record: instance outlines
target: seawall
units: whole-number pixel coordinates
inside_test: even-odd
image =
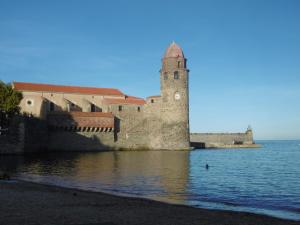
[[[197,148],[257,148],[261,146],[257,144],[256,145],[253,139],[253,134],[251,129],[247,129],[247,131],[243,133],[192,133],[190,134],[190,138],[191,146]]]
[[[45,121],[33,117],[17,116],[12,119],[9,127],[7,132],[0,135],[0,154],[21,154],[33,152],[41,152],[46,150],[48,137],[47,125]]]
[[[146,137],[144,131],[147,124],[144,120],[140,121],[138,120],[131,123],[131,129],[127,129],[124,126],[121,132],[119,128],[115,129],[109,125],[112,123],[117,123],[114,118],[106,117],[101,118],[86,116],[82,118],[77,118],[67,121],[71,118],[64,118],[60,121],[58,116],[52,121],[51,119],[43,120],[32,117],[25,117],[19,116],[14,118],[9,128],[9,132],[5,135],[0,135],[0,154],[21,154],[33,152],[56,151],[94,151],[117,150],[127,149],[130,150],[144,150],[153,148],[151,144],[157,143],[151,132]],[[248,129],[245,133],[190,133],[190,141],[191,147],[198,148],[256,148],[261,147],[253,141],[252,129]],[[96,124],[101,125],[101,127],[89,127],[89,123]],[[79,126],[87,124],[86,128]],[[74,126],[75,122],[79,128]]]

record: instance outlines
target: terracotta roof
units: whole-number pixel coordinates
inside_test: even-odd
[[[106,95],[121,96],[125,96],[122,92],[117,89],[109,88],[100,88],[90,87],[70,86],[57,85],[45,84],[30,83],[20,82],[13,82],[13,85],[14,89],[21,91],[28,91],[45,92],[49,92],[70,93],[88,94],[99,95]]]
[[[165,53],[164,58],[177,57],[183,57],[184,59],[184,55],[182,49],[174,42],[172,42],[170,46],[167,49]]]
[[[126,98],[124,99],[116,99],[108,98],[104,99],[104,103],[109,104],[129,104],[140,105],[144,105],[146,103],[144,99],[132,96],[126,96]]]
[[[101,112],[71,112],[70,114],[74,117],[101,117],[114,118],[114,116],[111,112],[107,113]]]
[[[48,125],[56,127],[85,127],[106,128],[114,128],[114,117],[112,113],[92,112],[69,112],[71,113],[65,112],[56,112],[48,114],[47,120],[48,124]]]

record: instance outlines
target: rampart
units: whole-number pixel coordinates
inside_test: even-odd
[[[47,134],[47,125],[45,121],[36,118],[24,116],[16,116],[11,122],[7,132],[0,134],[0,154],[22,154],[32,152],[41,152],[46,150],[48,137]]]
[[[256,145],[253,139],[253,135],[252,131],[249,127],[246,132],[242,133],[191,133],[190,136],[191,146],[197,148],[232,148],[251,147],[259,147],[259,145]]]

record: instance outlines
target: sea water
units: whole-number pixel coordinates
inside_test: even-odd
[[[46,153],[37,155],[15,156],[0,156],[0,169],[11,173],[17,178],[31,181],[81,189],[148,198],[172,203],[190,205],[196,207],[251,212],[289,219],[300,220],[300,141],[259,141],[262,147],[257,149],[230,149],[179,151],[127,151],[84,153]]]

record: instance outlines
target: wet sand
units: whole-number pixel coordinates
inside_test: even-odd
[[[200,209],[187,206],[175,205],[144,199],[137,198],[121,197],[107,194],[77,190],[76,189],[64,188],[21,181],[0,181],[0,225],[35,225],[39,224],[48,225],[60,225],[64,224],[71,225],[129,225],[133,224],[140,225],[191,225],[195,224],[208,225],[286,225],[299,225],[300,221],[293,221],[280,219],[267,216],[249,213],[215,210]]]

